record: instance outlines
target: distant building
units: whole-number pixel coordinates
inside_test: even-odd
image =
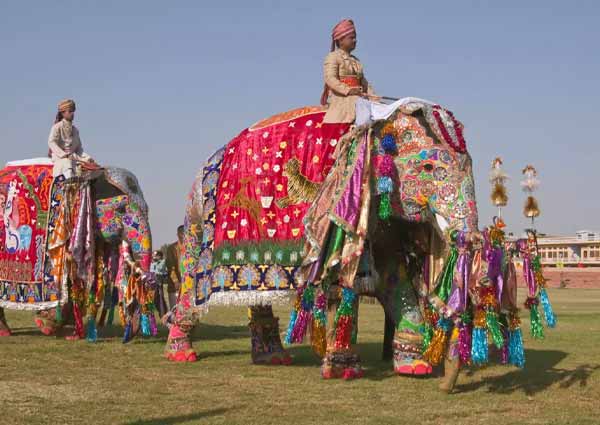
[[[548,266],[595,266],[600,267],[600,232],[583,230],[576,232],[575,236],[560,236],[538,235],[538,243],[541,260],[543,265]]]

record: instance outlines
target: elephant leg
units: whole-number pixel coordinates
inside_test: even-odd
[[[4,308],[0,308],[0,337],[9,336],[11,335],[11,331],[8,325],[5,317]]]
[[[290,355],[283,347],[280,336],[279,329],[279,318],[273,315],[273,311],[271,306],[253,306],[248,309],[250,335],[251,335],[251,355],[253,364],[267,364],[278,365],[283,364],[287,365],[291,364],[292,360]]]
[[[394,349],[393,344],[395,332],[395,322],[391,316],[386,312],[385,313],[384,336],[382,355],[382,360],[389,361],[393,359],[394,355]]]
[[[415,375],[420,376],[432,374],[432,365],[423,359],[423,337],[422,330],[424,324],[417,297],[411,278],[408,274],[405,265],[401,263],[396,272],[398,275],[398,285],[396,289],[395,299],[397,304],[397,324],[395,333],[393,346],[394,350],[394,369],[397,374],[404,375]]]
[[[174,311],[163,318],[169,328],[169,333],[165,352],[165,356],[168,360],[178,362],[193,362],[197,360],[197,356],[192,346],[190,335],[196,320],[192,311],[190,298],[187,294],[181,297],[180,302],[174,309]]]
[[[323,359],[321,370],[321,374],[324,379],[331,379],[340,378],[348,380],[362,377],[363,373],[360,358],[351,348],[352,330],[345,327],[349,324],[351,329],[355,317],[350,317],[345,323],[341,316],[345,309],[355,312],[354,300],[350,301],[349,305],[344,305],[344,300],[342,296],[342,288],[336,285],[332,285],[328,290],[327,319],[327,331],[326,335],[327,345],[326,353]]]
[[[439,385],[439,389],[443,392],[448,393],[452,393],[458,378],[460,368],[459,345],[459,333],[457,328],[454,328],[448,344],[448,348],[446,352],[446,356],[444,362],[444,375],[440,384]]]

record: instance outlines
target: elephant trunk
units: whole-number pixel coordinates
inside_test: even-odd
[[[123,222],[124,226],[124,240],[127,241],[131,248],[134,259],[144,271],[149,271],[151,260],[151,233],[147,214],[137,205],[133,203],[129,203],[126,207],[126,210]]]

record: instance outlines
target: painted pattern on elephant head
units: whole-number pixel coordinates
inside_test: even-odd
[[[410,221],[423,222],[436,214],[442,217],[451,228],[462,230],[477,230],[477,212],[470,156],[465,152],[461,153],[434,135],[422,114],[409,115],[399,112],[392,122],[397,134],[397,153],[394,158],[397,171],[397,192],[393,204],[395,215]]]
[[[134,257],[144,270],[149,270],[151,258],[151,234],[149,225],[148,208],[137,180],[133,174],[127,170],[116,168],[108,168],[105,173],[106,180],[126,194],[102,199],[96,202],[98,230],[103,238],[107,240],[113,240],[124,239],[129,243]]]

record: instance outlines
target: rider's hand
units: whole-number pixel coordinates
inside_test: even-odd
[[[358,96],[362,96],[363,94],[362,88],[358,87],[353,87],[349,89],[348,96],[354,96],[354,95]]]

